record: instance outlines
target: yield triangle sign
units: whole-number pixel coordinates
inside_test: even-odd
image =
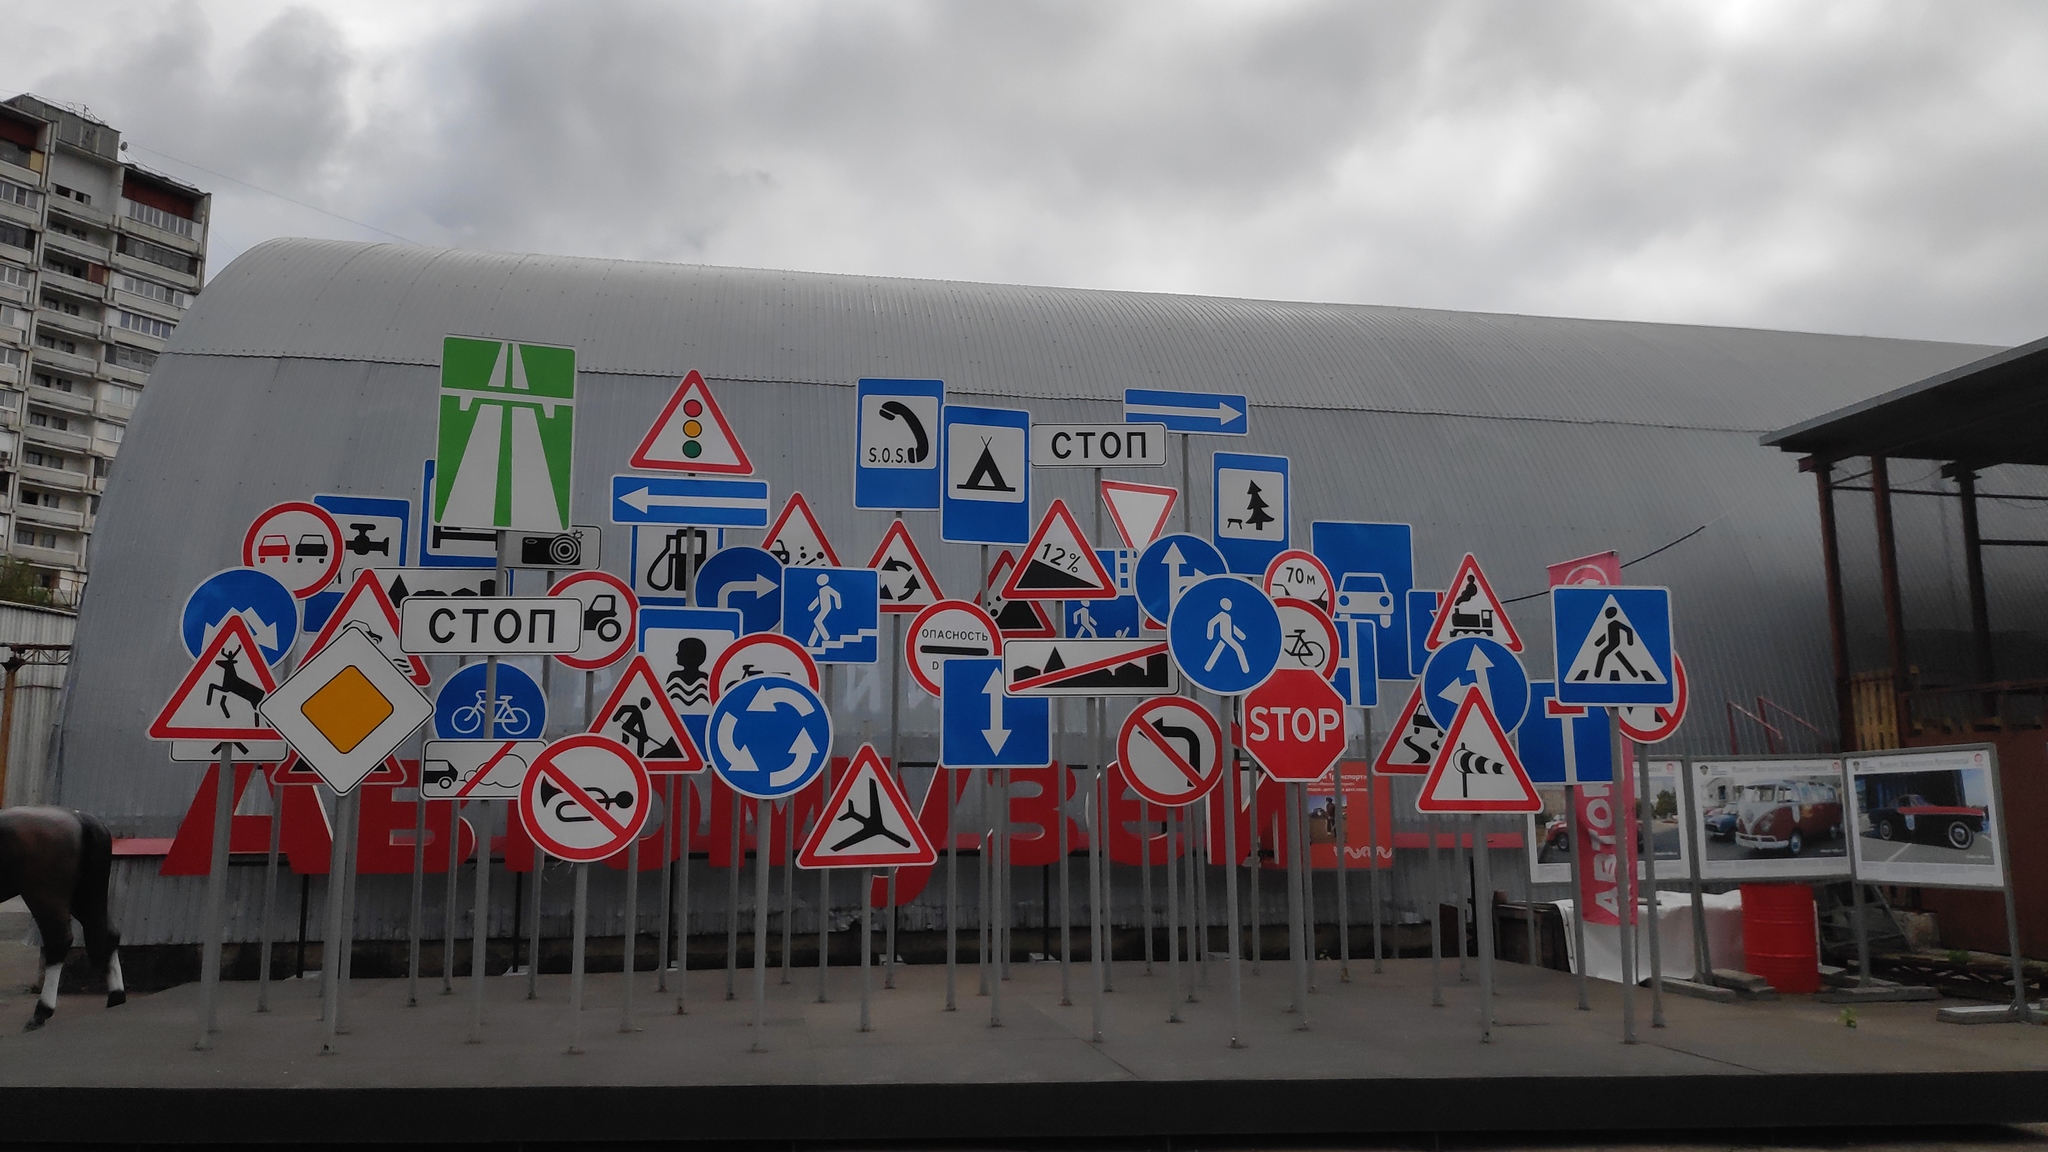
[[[1494,592],[1474,556],[1468,553],[1461,562],[1443,598],[1434,623],[1425,641],[1425,650],[1434,651],[1454,639],[1476,636],[1494,640],[1517,654],[1523,650],[1523,644],[1511,623],[1502,603]]]
[[[1420,775],[1428,772],[1442,743],[1444,732],[1436,724],[1423,703],[1419,686],[1414,689],[1372,766],[1374,773],[1382,775]]]
[[[1100,483],[1101,497],[1126,547],[1141,552],[1164,531],[1167,519],[1178,500],[1178,490],[1171,487],[1120,481],[1105,480]]]
[[[640,759],[650,774],[689,774],[703,771],[708,765],[660,685],[645,654],[636,654],[603,706],[597,712],[589,731],[618,742]]]
[[[747,455],[697,370],[686,375],[629,460],[633,469],[749,475],[754,471]]]
[[[1023,564],[1014,566],[1000,593],[1007,600],[1076,600],[1116,598],[1116,584],[1085,540],[1064,500],[1054,499],[1025,550]]]
[[[1564,679],[1576,683],[1618,683],[1662,685],[1668,682],[1656,659],[1645,646],[1618,598],[1610,593],[1593,619],[1593,625],[1579,646]]]
[[[1036,600],[1008,600],[1001,592],[1016,564],[1014,555],[1005,549],[990,572],[988,585],[983,590],[983,607],[996,624],[999,632],[1006,638],[1057,638],[1059,634],[1051,618]]]
[[[1417,810],[1423,813],[1532,813],[1542,810],[1542,802],[1481,692],[1469,692],[1456,715],[1418,795]]]
[[[355,581],[307,650],[306,657],[317,653],[345,628],[351,625],[359,625],[380,650],[416,685],[425,686],[431,684],[431,676],[421,657],[404,653],[399,646],[400,623],[395,606],[371,569],[359,570]]]
[[[777,557],[786,567],[840,567],[840,561],[804,497],[800,492],[794,492],[765,535],[762,547]]]
[[[238,615],[230,615],[224,622],[147,730],[153,740],[221,740],[282,739],[259,715],[259,706],[277,687],[246,621]]]
[[[915,612],[944,598],[936,580],[915,542],[904,520],[896,519],[890,525],[866,567],[879,572],[880,610],[884,612]]]
[[[833,792],[796,860],[798,867],[814,869],[888,867],[930,865],[937,861],[937,850],[920,825],[901,788],[889,774],[872,745],[863,745]]]

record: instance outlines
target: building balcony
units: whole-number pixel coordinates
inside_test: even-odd
[[[0,176],[21,184],[40,190],[45,188],[43,172],[21,167],[0,159]],[[39,154],[31,153],[32,160]]]
[[[31,419],[21,430],[24,437],[30,444],[37,444],[67,451],[83,453],[91,450],[94,438],[85,432],[37,425]]]
[[[30,400],[36,404],[82,415],[93,414],[95,401],[89,396],[76,392],[68,392],[31,383],[27,391]]]
[[[192,294],[197,294],[201,286],[198,276],[178,271],[125,253],[115,252],[111,258],[111,266],[117,270],[161,281]]]
[[[91,376],[99,369],[99,362],[96,358],[76,353],[71,353],[39,345],[29,348],[29,355],[35,364],[82,376]]]
[[[183,321],[186,308],[164,302],[113,286],[108,295],[110,302],[117,307],[166,320],[175,324]]]
[[[106,329],[107,337],[128,345],[161,355],[167,345],[167,340],[146,334],[115,324],[109,324]]]
[[[11,303],[32,308],[32,294],[36,281],[32,274],[29,286],[25,287],[6,282],[0,282],[0,301]]]
[[[99,419],[125,422],[131,419],[135,410],[135,405],[116,403],[102,397],[94,399],[92,409],[93,415]]]
[[[48,208],[51,213],[63,215],[97,228],[111,230],[115,225],[115,214],[97,205],[85,204],[70,198],[50,193],[48,197]]]
[[[102,302],[106,296],[105,286],[46,267],[40,270],[43,286],[82,298]]]
[[[86,260],[102,264],[109,263],[112,252],[109,245],[75,237],[52,230],[46,230],[43,235],[46,249],[53,249]]]
[[[81,557],[79,552],[66,548],[45,548],[38,546],[26,545],[10,540],[7,547],[9,554],[15,558],[39,565],[62,569],[77,569],[80,565]]]
[[[85,492],[91,490],[91,478],[83,471],[75,472],[24,463],[20,470],[22,481],[36,485],[71,492]],[[76,458],[83,464],[85,457]]]
[[[100,364],[100,375],[109,380],[140,387],[146,384],[149,372],[121,365],[109,360]]]
[[[0,219],[12,223],[38,230],[42,229],[42,221],[38,211],[9,201],[0,201]]]
[[[205,227],[193,221],[193,235],[189,237],[172,230],[156,226],[123,212],[114,218],[113,227],[142,239],[197,256],[203,254],[205,238]]]
[[[81,510],[58,509],[21,503],[15,507],[16,518],[22,523],[80,532],[84,528],[85,513]]]
[[[57,309],[43,308],[38,310],[37,323],[43,327],[64,332],[69,335],[96,342],[104,340],[104,326],[97,320],[80,315],[74,315]]]

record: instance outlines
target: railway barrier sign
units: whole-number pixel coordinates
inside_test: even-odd
[[[492,529],[557,533],[569,530],[576,376],[574,349],[526,343],[448,336],[443,342],[433,515],[435,524],[471,530]]]
[[[566,572],[594,570],[600,568],[602,553],[602,529],[592,525],[576,525],[563,532],[503,532],[499,534],[497,567],[508,569],[548,570]]]
[[[948,661],[957,658],[983,659],[1001,656],[1005,640],[991,616],[978,605],[961,600],[944,600],[922,609],[912,620],[905,638],[905,661],[913,679],[927,694],[937,697],[943,692],[943,669]]]
[[[714,771],[737,793],[759,799],[777,799],[801,790],[822,772],[832,745],[832,722],[823,701],[808,686],[782,676],[761,676],[743,680],[722,693],[708,721],[709,755]]]
[[[1532,681],[1530,710],[1517,734],[1517,752],[1531,781],[1552,784],[1604,783],[1613,781],[1611,734],[1612,716],[1606,709],[1559,705],[1554,698],[1554,682]]]
[[[704,478],[680,476],[658,477],[621,474],[612,476],[610,521],[619,524],[673,524],[713,527],[762,528],[768,525],[769,483],[761,480]]]
[[[1157,423],[1092,424],[1059,424],[1035,423],[1031,426],[1031,458],[1038,467],[1102,467],[1163,466],[1166,462],[1167,426]]]
[[[820,688],[819,669],[808,653],[796,642],[777,633],[759,632],[744,635],[723,650],[713,665],[710,693],[713,704],[732,685],[748,678],[764,675],[779,675],[805,684],[815,692]]]
[[[941,763],[950,768],[1007,767],[1041,767],[1050,763],[1050,701],[1041,697],[1006,696],[1003,659],[956,658],[948,661],[942,671]]]
[[[1338,665],[1331,679],[1332,685],[1351,707],[1375,707],[1379,702],[1377,659],[1378,647],[1377,636],[1378,627],[1372,618],[1354,618],[1341,619],[1335,623],[1339,646]]]
[[[646,608],[641,611],[639,649],[644,654],[674,708],[703,748],[702,719],[712,711],[712,674],[720,657],[744,632],[741,613],[727,608]]]
[[[1168,621],[1174,604],[1185,590],[1207,577],[1226,573],[1228,569],[1220,552],[1208,542],[1190,534],[1176,533],[1157,538],[1140,553],[1134,575],[1134,584],[1142,607],[1150,618],[1162,624]]]
[[[875,663],[879,658],[879,574],[867,568],[808,568],[784,574],[782,631],[800,644],[819,663]]]
[[[1142,553],[1163,531],[1168,518],[1178,499],[1178,490],[1173,487],[1103,479],[1100,484],[1100,496],[1125,547]]]
[[[444,525],[435,518],[436,461],[429,457],[423,465],[421,494],[415,561],[422,568],[495,568],[497,556],[498,534],[495,529],[471,529]],[[389,563],[402,566],[405,561],[395,557]]]
[[[528,769],[547,747],[546,741],[492,740],[431,740],[424,743],[421,760],[421,796],[427,799],[474,799],[517,800]]]
[[[1059,631],[1040,600],[1008,600],[1000,594],[1016,564],[1015,556],[1005,549],[990,569],[988,582],[982,593],[984,608],[999,627],[1004,637],[1029,638],[1048,638],[1057,636]]]
[[[1675,734],[1682,723],[1689,703],[1689,684],[1682,659],[1674,651],[1672,661],[1676,685],[1676,702],[1671,705],[1650,705],[1622,708],[1617,717],[1624,735],[1637,744],[1656,744],[1668,739]]]
[[[1290,534],[1289,457],[1218,452],[1212,457],[1212,540],[1223,555],[1231,571],[1262,575],[1279,554],[1289,549]]]
[[[1247,435],[1249,404],[1244,395],[1149,389],[1127,388],[1124,394],[1125,417],[1127,422],[1161,422],[1170,431],[1188,434],[1224,435]]]
[[[618,742],[639,758],[650,774],[694,774],[707,767],[699,748],[668,699],[645,656],[636,654],[602,706],[595,712],[590,731]]]
[[[1114,598],[1118,593],[1114,578],[1106,571],[1063,500],[1054,499],[1026,547],[1021,562],[1013,568],[1001,592],[1005,600],[1069,600]]]
[[[703,607],[738,610],[745,633],[774,631],[782,622],[782,590],[786,572],[784,563],[766,548],[739,546],[720,550],[705,561],[696,573],[693,598]]]
[[[575,601],[572,613],[580,637],[575,650],[555,654],[555,658],[568,667],[580,670],[591,670],[609,666],[633,650],[636,642],[639,607],[637,598],[625,582],[607,572],[591,571],[577,573],[556,582],[546,595]]]
[[[1487,697],[1490,715],[1509,732],[1519,726],[1526,714],[1529,700],[1529,681],[1519,659],[1502,644],[1482,637],[1465,637],[1434,651],[1424,669],[1420,687],[1424,706],[1437,724],[1447,729],[1467,693],[1475,687]]]
[[[1117,756],[1134,791],[1150,803],[1179,808],[1195,802],[1214,788],[1222,774],[1222,733],[1218,723],[1208,710],[1189,698],[1163,695],[1139,705],[1128,715],[1118,734]]]
[[[938,582],[917,545],[905,521],[895,518],[890,525],[866,566],[878,573],[880,610],[889,613],[914,613],[945,598]]]
[[[372,569],[360,570],[354,581],[308,648],[309,656],[323,648],[346,628],[360,627],[396,667],[416,685],[424,687],[431,683],[431,676],[423,660],[404,651],[399,641],[400,625],[398,614]]]
[[[1673,663],[1669,592],[1661,587],[1561,586],[1551,589],[1557,696],[1561,703],[1592,706],[1673,705],[1677,699],[1677,679]]]
[[[521,787],[517,809],[526,830],[538,846],[556,859],[579,863],[602,861],[625,849],[639,834],[648,817],[651,782],[644,766],[623,745],[587,732],[552,741],[530,766]]]
[[[1299,669],[1311,671],[1327,680],[1338,673],[1341,653],[1338,630],[1328,616],[1307,600],[1279,599],[1274,605],[1280,620],[1282,639],[1278,668],[1283,669]]]
[[[1542,810],[1542,802],[1500,724],[1495,719],[1482,693],[1469,693],[1457,711],[1419,792],[1416,810],[1426,814],[1534,813]]]
[[[872,745],[863,744],[838,782],[796,859],[797,866],[808,869],[877,868],[936,864],[938,853],[903,792]]]
[[[434,713],[431,704],[359,626],[344,631],[306,661],[262,703],[263,718],[337,792],[350,792]]]
[[[1344,700],[1317,671],[1283,667],[1245,697],[1244,739],[1246,751],[1275,781],[1305,783],[1320,780],[1340,758],[1345,748]]]
[[[699,372],[693,369],[686,374],[631,456],[628,466],[642,470],[721,474],[739,476],[751,475],[754,467]]]
[[[180,634],[188,654],[196,658],[209,646],[226,618],[233,616],[243,620],[265,664],[276,665],[291,651],[299,632],[299,606],[289,590],[273,576],[251,568],[230,568],[212,575],[198,585],[188,597],[181,612]]]
[[[1443,731],[1423,705],[1422,690],[1419,685],[1411,689],[1410,696],[1390,730],[1372,765],[1373,773],[1380,775],[1422,775],[1429,771],[1442,742]]]
[[[1434,651],[1459,638],[1481,637],[1498,643],[1511,652],[1521,653],[1524,646],[1505,609],[1473,555],[1468,553],[1459,564],[1424,643],[1426,649]]]
[[[280,738],[259,712],[263,703],[277,685],[246,622],[239,615],[226,617],[152,723],[147,734],[155,740],[260,740]]]
[[[550,597],[499,597],[456,600],[413,597],[401,608],[400,647],[404,652],[427,655],[499,655],[577,653],[582,643],[582,607],[579,599]]]
[[[764,533],[762,546],[788,567],[840,567],[841,563],[824,530],[801,492],[793,492],[771,526]]]
[[[944,381],[864,378],[856,381],[856,455],[854,481],[854,507],[866,510],[932,510],[940,508],[942,480],[939,436],[945,392]]]
[[[298,599],[310,598],[334,582],[342,564],[340,528],[327,510],[307,501],[290,501],[273,506],[256,517],[245,534],[242,549],[242,565],[273,576]]]
[[[941,539],[956,543],[1022,545],[1031,537],[1028,433],[1029,413],[1023,410],[946,405],[941,415],[945,486],[941,502]]]
[[[1198,688],[1223,696],[1241,695],[1263,683],[1276,668],[1282,646],[1280,620],[1271,600],[1254,585],[1233,576],[1209,576],[1188,588],[1174,605],[1168,625],[1169,650],[1184,676]]]
[[[488,664],[476,663],[460,668],[444,682],[434,699],[433,715],[435,735],[442,739],[479,739],[485,736],[486,685]],[[490,733],[491,738],[520,739],[540,739],[544,735],[548,705],[536,681],[517,665],[501,662],[497,668],[496,698]]]
[[[1378,668],[1381,679],[1410,681],[1421,673],[1422,660],[1411,660],[1408,643],[1410,627],[1410,590],[1414,587],[1413,530],[1410,524],[1336,521],[1316,521],[1311,524],[1310,550],[1337,582],[1332,617],[1372,616],[1378,626]]]
[[[1006,642],[1002,654],[1006,693],[1018,696],[1156,696],[1172,690],[1172,668],[1165,639],[1013,639]]]
[[[342,494],[316,494],[311,501],[328,512],[335,520],[341,532],[341,562],[333,590],[337,592],[353,585],[359,571],[374,567],[403,566],[409,562],[409,531],[413,513],[413,502],[403,498],[368,497]]]
[[[1337,606],[1335,586],[1330,572],[1312,552],[1289,548],[1275,556],[1266,569],[1262,587],[1277,603],[1285,599],[1295,599],[1310,603],[1327,615],[1334,615]]]

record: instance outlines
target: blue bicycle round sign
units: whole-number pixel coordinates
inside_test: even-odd
[[[764,675],[741,680],[723,690],[706,726],[707,751],[714,770],[736,793],[760,799],[776,799],[799,791],[820,774],[831,752],[832,722],[822,700],[807,685],[780,675]]]
[[[534,678],[519,667],[500,661],[497,672],[495,713],[490,739],[540,739],[546,724],[546,701]],[[443,684],[436,697],[434,721],[436,738],[447,740],[484,739],[486,664],[478,663],[461,668]]]

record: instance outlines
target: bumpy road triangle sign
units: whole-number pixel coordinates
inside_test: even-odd
[[[691,774],[703,771],[708,765],[657,680],[645,655],[637,653],[592,721],[590,732],[615,740],[641,759],[649,774]]]
[[[1164,531],[1167,520],[1178,499],[1178,490],[1171,487],[1120,481],[1105,480],[1101,482],[1101,497],[1126,548],[1141,552]]]
[[[307,657],[317,653],[349,625],[359,625],[381,651],[415,684],[423,687],[431,684],[431,676],[421,657],[404,653],[399,646],[400,627],[397,610],[371,569],[363,569],[308,649]]]
[[[889,774],[872,745],[863,745],[833,791],[796,861],[799,867],[815,869],[886,867],[930,865],[938,859],[935,846],[922,828],[903,791]]]
[[[246,621],[238,615],[229,615],[147,730],[150,738],[161,740],[222,740],[283,739],[259,715],[259,707],[277,686]]]
[[[635,469],[749,475],[754,471],[746,453],[697,370],[688,372],[629,460]]]
[[[1413,690],[1399,717],[1394,724],[1372,767],[1374,772],[1381,775],[1420,775],[1428,772],[1435,759],[1444,735],[1423,704],[1419,685]]]
[[[841,562],[801,492],[794,492],[764,536],[763,547],[788,567],[839,567]]]
[[[1101,564],[1063,500],[1054,499],[1025,550],[1023,563],[1013,568],[1000,593],[1007,600],[1077,600],[1115,598],[1118,593],[1113,579]]]
[[[1433,625],[1425,641],[1425,649],[1434,651],[1452,640],[1475,636],[1494,640],[1516,653],[1523,652],[1523,643],[1513,627],[1502,603],[1494,592],[1474,556],[1468,553],[1461,562],[1443,598]]]
[[[1468,692],[1447,733],[1418,795],[1417,811],[1428,814],[1534,813],[1541,810],[1543,805],[1509,741],[1486,703],[1484,693]]]
[[[1618,598],[1610,594],[1594,618],[1592,627],[1580,644],[1565,679],[1577,683],[1620,683],[1662,685],[1668,681],[1654,656],[1648,651]]]
[[[915,542],[904,520],[897,519],[892,522],[866,567],[878,572],[880,610],[884,612],[915,612],[944,598],[936,580]]]
[[[988,585],[983,590],[983,607],[995,622],[1000,633],[1007,638],[1056,638],[1060,635],[1051,618],[1036,600],[1008,600],[1001,592],[1016,564],[1015,556],[1005,549],[990,571]]]

